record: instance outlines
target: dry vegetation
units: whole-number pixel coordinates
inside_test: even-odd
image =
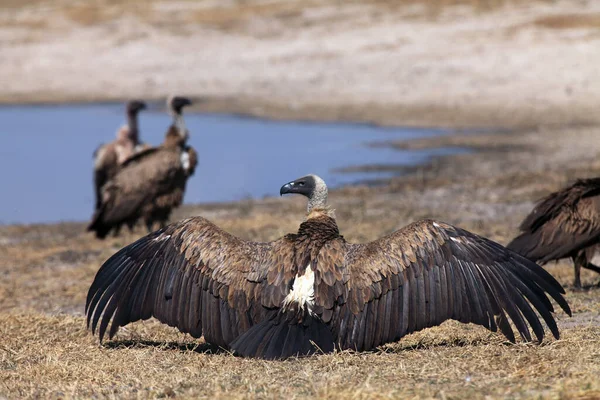
[[[557,313],[562,335],[559,341],[548,339],[540,346],[525,344],[509,345],[498,335],[475,326],[449,322],[437,328],[414,334],[375,352],[360,354],[347,352],[279,362],[239,359],[151,320],[122,329],[116,340],[101,346],[85,329],[83,310],[87,288],[102,261],[136,237],[135,233],[101,242],[83,233],[84,224],[0,226],[0,397],[98,397],[307,398],[468,398],[596,398],[600,396],[600,290],[594,286],[600,278],[592,273],[584,274],[584,291],[571,291],[572,269],[569,263],[554,264],[547,267],[567,289],[567,297],[575,314],[572,319]],[[416,219],[426,217],[440,218],[505,243],[515,234],[518,223],[538,197],[576,177],[600,174],[598,127],[578,128],[475,135],[469,134],[392,145],[412,148],[445,145],[473,146],[484,151],[444,158],[380,187],[352,186],[335,191],[331,196],[343,234],[351,241],[369,241]],[[185,206],[175,218],[200,213],[236,235],[257,240],[271,240],[295,229],[302,217],[304,202],[299,198],[278,199],[274,198],[221,205]]]

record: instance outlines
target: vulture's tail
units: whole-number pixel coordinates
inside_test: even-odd
[[[534,232],[524,232],[512,240],[506,247],[532,261],[536,262],[540,261],[542,263],[546,262],[545,258],[548,252],[541,244],[541,234],[540,236],[541,229]]]
[[[285,359],[289,357],[310,355],[319,352],[328,353],[334,351],[334,341],[329,327],[319,319],[306,313],[301,322],[297,317],[285,312],[276,312],[273,316],[254,326],[236,339],[230,346],[236,354],[246,357],[254,357],[266,359]]]
[[[108,234],[113,227],[104,223],[103,222],[103,208],[105,207],[101,207],[95,211],[91,221],[87,228],[87,231],[94,231],[97,238],[100,239],[104,239]]]

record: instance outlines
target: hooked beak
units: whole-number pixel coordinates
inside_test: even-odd
[[[282,196],[285,194],[293,193],[293,182],[291,182],[284,185],[280,188],[280,196]]]

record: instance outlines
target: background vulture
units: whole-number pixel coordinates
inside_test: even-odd
[[[101,189],[104,184],[115,175],[121,165],[129,158],[136,153],[148,147],[140,143],[139,139],[138,120],[138,113],[142,110],[146,109],[146,104],[138,100],[133,100],[126,103],[127,124],[122,126],[117,132],[115,141],[100,146],[94,153],[94,173],[95,207],[96,211],[100,206],[101,202]]]
[[[120,250],[103,264],[88,292],[86,307],[88,325],[102,340],[112,320],[108,333],[111,339],[121,325],[153,317],[190,334],[245,356],[273,359],[343,349],[368,350],[399,339],[409,333],[440,324],[449,319],[479,324],[493,331],[499,330],[511,341],[516,341],[509,318],[523,339],[531,341],[530,327],[539,342],[545,333],[535,309],[557,339],[559,334],[548,295],[570,316],[570,309],[562,295],[563,289],[553,277],[538,265],[492,241],[444,223],[427,220],[417,222],[371,243],[351,245],[340,235],[333,213],[327,206],[327,186],[318,176],[310,175],[284,185],[280,194],[298,193],[308,197],[308,215],[297,231],[271,243],[258,243],[242,240],[225,232],[202,217],[189,218],[161,229]]]
[[[104,238],[112,228],[116,228],[125,223],[132,227],[138,219],[143,218],[149,231],[157,220],[162,226],[166,225],[172,209],[182,203],[187,180],[194,171],[197,161],[196,152],[186,144],[189,134],[183,121],[182,108],[192,103],[184,97],[172,97],[168,103],[174,116],[173,124],[169,128],[161,146],[144,150],[125,161],[116,175],[103,186],[101,192],[101,205],[94,215],[87,230],[95,231],[97,238]]]
[[[524,220],[520,226],[522,233],[506,247],[534,261],[538,261],[543,264],[550,261],[569,257],[573,259],[575,276],[574,287],[581,288],[580,271],[582,267],[600,273],[600,268],[590,262],[594,255],[596,246],[600,240],[600,178],[577,180],[573,185],[552,194],[541,200],[533,210]]]

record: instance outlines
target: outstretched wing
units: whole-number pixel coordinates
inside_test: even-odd
[[[319,269],[322,275],[316,279],[316,302],[323,307],[321,314],[325,322],[329,323],[340,347],[364,350],[397,340],[407,334],[429,327],[436,326],[449,319],[478,324],[496,332],[497,328],[511,341],[516,340],[509,322],[509,317],[524,340],[531,340],[530,327],[540,342],[544,336],[544,330],[535,311],[542,317],[556,338],[559,334],[548,294],[570,315],[570,309],[562,295],[565,291],[552,276],[536,264],[492,241],[444,223],[424,219],[381,239],[367,244],[347,244],[340,240],[320,254]],[[348,272],[344,291],[340,290],[332,265],[343,265]],[[323,270],[333,271],[326,278]]]
[[[285,267],[292,265],[293,250],[286,238],[270,243],[258,243],[245,241],[227,233],[202,217],[194,217],[171,225],[146,236],[122,249],[106,261],[99,270],[88,292],[86,304],[87,321],[94,333],[98,328],[101,341],[111,321],[109,337],[113,337],[119,327],[135,321],[154,317],[163,322],[195,337],[203,335],[208,342],[226,347],[238,336],[263,319],[270,309],[280,305],[288,291],[288,284],[294,275]]]

